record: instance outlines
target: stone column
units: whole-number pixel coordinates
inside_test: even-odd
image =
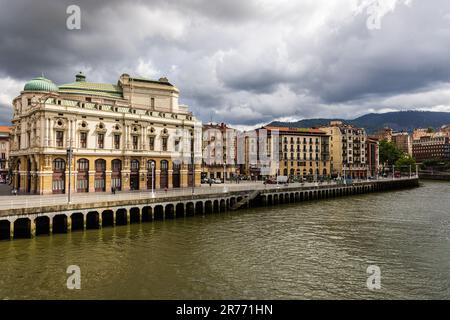
[[[95,170],[89,170],[89,178],[88,176],[89,182],[89,193],[94,193],[95,191]],[[93,162],[92,165],[96,166],[95,165]],[[91,168],[91,162],[90,164],[90,168]]]
[[[11,240],[14,239],[14,221],[10,221],[10,238]]]
[[[36,235],[36,226],[35,219],[30,218],[30,229],[31,237],[35,237]]]
[[[67,215],[66,218],[67,216],[67,225],[66,223],[67,232],[71,232],[72,230],[72,220],[71,215]]]
[[[172,189],[173,187],[173,162],[169,160],[168,163],[168,189]]]
[[[180,172],[181,178],[180,176],[181,182],[180,184],[182,188],[184,188],[188,187],[188,174],[189,176],[188,166],[186,164],[182,164],[182,166]]]
[[[195,172],[194,183],[196,187],[202,186],[201,185],[201,165],[199,164],[195,164]]]
[[[130,171],[128,170],[123,170],[121,174],[122,176],[122,191],[129,191],[130,189]]]
[[[110,170],[106,170],[105,173],[105,192],[111,192],[111,181],[112,171]]]
[[[154,171],[155,175],[155,189],[160,189],[160,159],[155,159],[155,169]]]
[[[98,218],[99,223],[99,227],[101,230],[102,226],[102,216],[101,212],[98,212],[99,216],[99,220]]]
[[[131,220],[130,211],[130,209],[126,209],[127,224],[130,224]]]
[[[53,147],[54,145],[54,134],[53,130],[54,124],[54,120],[52,119],[50,119],[49,132],[49,147]]]
[[[49,234],[52,234],[53,232],[53,218],[51,217],[49,217]]]
[[[139,190],[146,190],[147,188],[147,170],[140,170],[139,173]],[[142,165],[141,163],[141,167],[144,167],[143,163]],[[145,165],[145,162],[144,163]]]

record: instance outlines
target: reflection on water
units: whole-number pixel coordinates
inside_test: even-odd
[[[450,298],[449,284],[450,280],[450,183],[425,182],[421,188],[387,193],[371,194],[323,201],[165,221],[44,237],[0,242],[0,298],[7,299],[23,298],[66,299],[90,298],[113,299],[232,299],[389,298]],[[375,292],[368,290],[366,268],[372,264],[380,266],[382,274],[382,289]],[[77,264],[81,269],[82,289],[70,291],[66,287],[66,267]]]

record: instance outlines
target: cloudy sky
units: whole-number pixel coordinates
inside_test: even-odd
[[[26,80],[43,74],[58,84],[72,82],[78,70],[86,73],[89,81],[115,83],[122,72],[157,79],[164,75],[181,90],[180,102],[188,105],[202,121],[223,121],[243,127],[269,122],[274,119],[289,120],[316,117],[335,117],[352,118],[370,112],[415,109],[450,111],[450,1],[446,0],[246,0],[119,1],[33,0],[0,0],[0,123],[8,124],[11,117],[11,100],[20,93]],[[81,30],[67,30],[67,6],[77,4],[81,10]]]

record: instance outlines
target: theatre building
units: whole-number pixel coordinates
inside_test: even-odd
[[[131,77],[124,73],[115,84],[89,83],[81,72],[73,83],[57,86],[51,81],[42,77],[36,78],[28,82],[21,93],[13,102],[14,113],[12,122],[10,163],[14,188],[22,193],[41,194],[54,194],[67,193],[70,179],[71,192],[110,192],[113,188],[118,191],[180,188],[200,184],[201,165],[192,165],[191,159],[201,163],[201,147],[194,138],[197,131],[201,132],[201,124],[185,106],[178,104],[179,90],[166,79],[152,80]]]

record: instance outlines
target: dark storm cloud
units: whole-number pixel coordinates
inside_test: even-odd
[[[202,120],[227,121],[237,124],[254,124],[278,118],[294,118],[335,115],[344,117],[388,108],[411,108],[410,96],[420,92],[433,97],[428,104],[426,99],[421,100],[425,107],[448,105],[443,89],[450,83],[450,65],[448,61],[450,50],[450,2],[443,0],[426,1],[388,0],[397,3],[396,9],[383,14],[380,30],[368,30],[366,23],[368,17],[365,11],[354,13],[351,5],[363,1],[353,0],[304,2],[255,0],[249,1],[228,0],[142,1],[106,1],[0,0],[0,81],[8,82],[8,89],[0,93],[0,122],[7,123],[11,113],[8,101],[18,94],[24,82],[42,74],[59,84],[73,81],[75,72],[84,71],[92,81],[115,82],[120,74],[125,72],[155,78],[165,75],[181,89],[181,102],[187,104]],[[82,13],[82,29],[74,31],[66,30],[66,7],[73,4],[80,5]],[[364,0],[370,4],[378,0]]]
[[[309,87],[327,103],[339,103],[375,95],[391,95],[416,90],[440,82],[450,82],[450,66],[447,62],[450,51],[450,22],[443,13],[450,11],[450,4],[446,1],[415,1],[412,7],[399,6],[395,14],[387,15],[383,20],[383,28],[376,32],[372,32],[365,28],[358,27],[361,23],[355,23],[342,28],[335,37],[327,39],[319,48],[322,53],[322,68],[313,70],[320,81],[313,83],[308,83],[308,78],[305,85]]]

